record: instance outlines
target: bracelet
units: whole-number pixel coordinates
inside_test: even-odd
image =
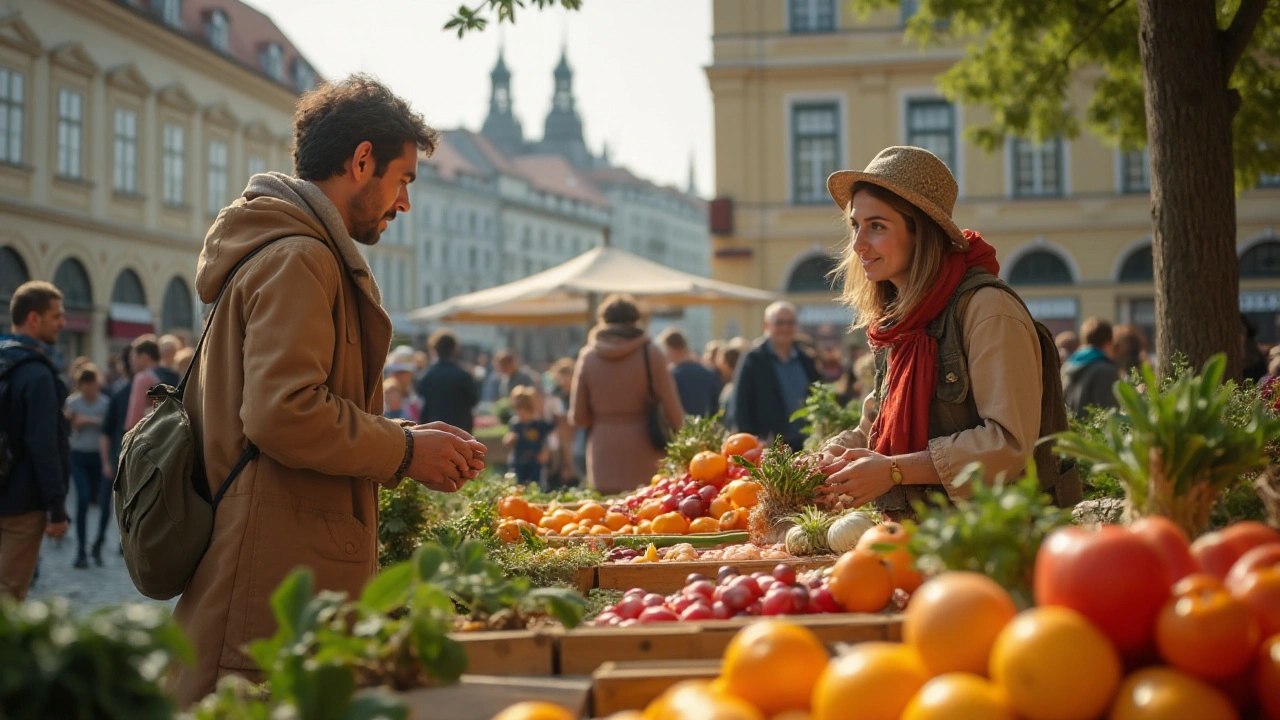
[[[396,471],[392,479],[397,481],[403,477],[407,471],[413,456],[414,446],[414,438],[412,432],[409,427],[402,427],[406,440],[406,448],[404,457],[400,465]]]

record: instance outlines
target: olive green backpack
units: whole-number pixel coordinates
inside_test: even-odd
[[[220,302],[237,270],[274,240],[255,248],[233,267],[212,306],[191,363],[177,387],[159,384],[148,389],[147,395],[156,408],[125,435],[113,487],[114,507],[127,569],[137,590],[151,599],[166,600],[182,593],[207,549],[211,540],[215,510],[233,480],[258,453],[258,448],[250,442],[214,497],[210,497],[199,449],[199,442],[183,402],[183,393],[200,354]]]

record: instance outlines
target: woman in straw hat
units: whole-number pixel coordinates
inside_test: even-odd
[[[1031,455],[1039,433],[1042,388],[1041,350],[1035,325],[1019,298],[997,278],[999,267],[994,249],[975,231],[959,229],[951,217],[957,194],[957,184],[944,163],[925,149],[891,146],[880,153],[863,171],[837,171],[828,180],[829,193],[845,214],[851,233],[840,269],[844,279],[843,301],[855,311],[855,327],[865,327],[876,354],[876,380],[858,428],[840,434],[825,445],[821,462],[829,477],[822,491],[848,496],[855,506],[873,502],[893,518],[912,516],[911,503],[942,491],[952,499],[970,494],[968,485],[954,486],[957,473],[971,462],[982,462],[989,478],[1003,472],[1019,473]]]

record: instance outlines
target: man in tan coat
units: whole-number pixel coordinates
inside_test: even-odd
[[[196,664],[176,670],[170,688],[184,705],[205,696],[225,674],[251,674],[256,667],[244,651],[247,643],[275,632],[268,598],[284,577],[298,565],[312,569],[317,587],[356,595],[377,570],[377,489],[408,476],[438,491],[451,492],[482,470],[484,447],[465,432],[442,424],[419,426],[382,418],[382,368],[393,332],[376,284],[355,243],[374,244],[396,213],[409,211],[408,185],[415,180],[418,154],[432,152],[438,137],[406,103],[371,78],[355,76],[303,96],[294,119],[296,178],[272,172],[252,177],[242,197],[221,212],[206,237],[196,274],[201,300],[211,304],[238,261],[263,244],[273,242],[234,274],[218,309],[184,398],[201,446],[210,495],[214,495],[251,441],[261,452],[234,481],[218,507],[211,544],[176,607],[175,617],[196,645]]]

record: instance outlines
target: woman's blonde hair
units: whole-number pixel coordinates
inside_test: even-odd
[[[854,249],[852,224],[848,217],[852,209],[845,209],[850,234],[835,276],[843,281],[841,301],[853,310],[854,318],[853,329],[882,326],[900,321],[931,292],[933,284],[951,247],[949,237],[935,221],[914,205],[895,193],[873,183],[859,182],[854,185],[850,198],[863,191],[888,205],[903,217],[907,230],[915,240],[908,276],[907,286],[901,294],[889,280],[871,282],[857,264],[858,258]]]

